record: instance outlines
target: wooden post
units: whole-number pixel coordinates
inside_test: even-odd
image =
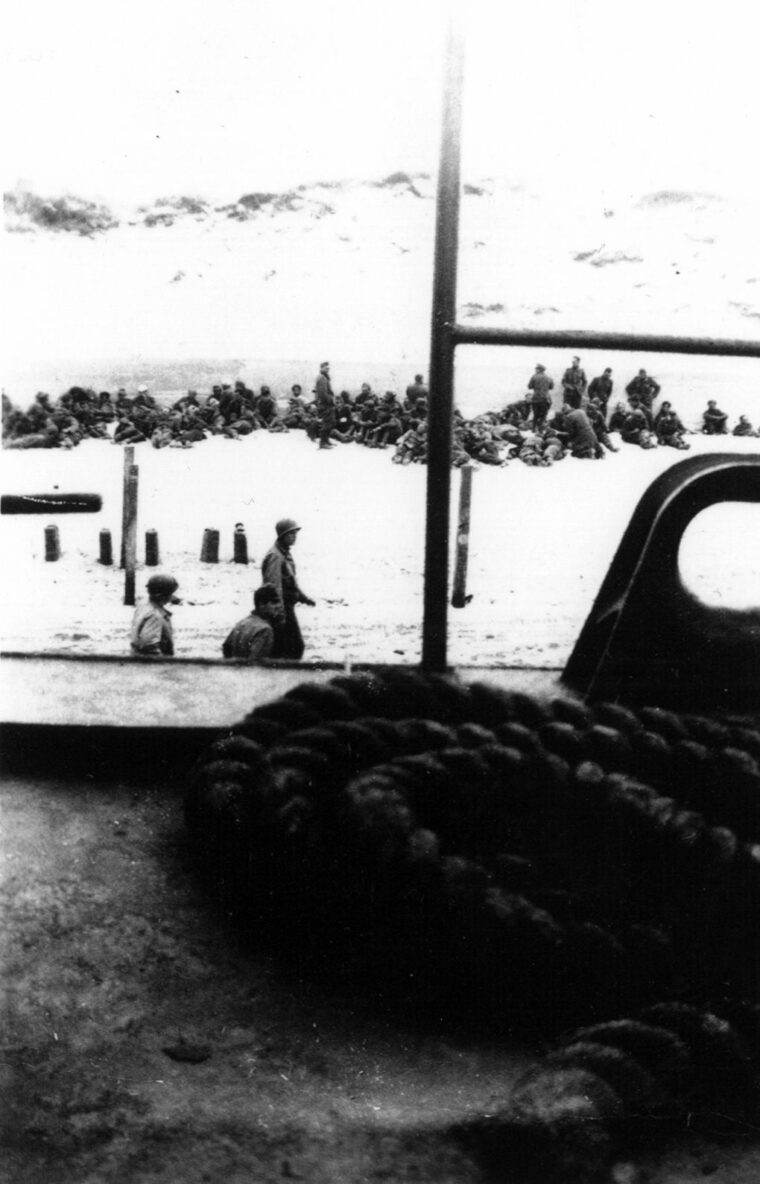
[[[123,490],[122,513],[122,527],[120,557],[120,567],[123,569],[126,565],[126,557],[125,550],[127,527],[127,488],[129,479],[130,471],[134,463],[134,445],[125,445],[124,451]]]
[[[235,563],[248,564],[248,549],[247,538],[243,524],[237,524],[233,536],[233,554]]]
[[[145,533],[145,566],[159,566],[159,542],[157,532],[154,528]]]
[[[110,529],[104,529],[100,531],[99,540],[99,563],[103,565],[109,566],[113,564],[112,538]]]
[[[135,606],[135,580],[137,541],[138,479],[138,466],[131,464],[126,489],[125,566],[124,605]]]
[[[220,531],[215,529],[207,528],[204,531],[200,558],[201,562],[212,563],[218,563],[219,557],[219,547]]]
[[[453,608],[463,608],[472,599],[471,595],[466,595],[466,588],[470,525],[470,510],[473,468],[468,465],[461,468],[461,476],[455,570],[451,603]]]
[[[51,525],[46,527],[44,531],[45,547],[45,561],[50,562],[54,562],[60,560],[60,544],[59,529],[57,525]]]

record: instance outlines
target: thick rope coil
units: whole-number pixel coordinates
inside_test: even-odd
[[[621,1146],[663,1130],[664,1124],[688,1117],[690,1128],[716,1135],[731,1134],[740,1123],[753,1124],[757,1121],[756,1064],[760,1052],[758,1009],[746,1007],[733,1024],[722,1015],[673,1002],[651,1006],[634,1018],[609,1021],[574,1031],[541,1064],[518,1080],[507,1104],[500,1112],[455,1126],[453,1134],[487,1162],[520,1165],[526,1179],[564,1184],[608,1180],[611,1163]]]
[[[604,1163],[619,1128],[634,1120],[673,1115],[718,1091],[750,1095],[760,1043],[757,1001],[760,972],[760,733],[741,720],[713,720],[650,708],[634,711],[613,703],[590,707],[564,698],[549,702],[479,684],[466,687],[449,678],[396,671],[337,677],[328,684],[306,684],[254,711],[208,752],[187,791],[186,818],[201,861],[229,904],[297,949],[306,965],[356,979],[435,1013],[478,1018],[492,1030],[528,1029],[551,1037],[581,1023],[518,1088],[502,1114],[467,1127],[480,1152],[516,1141],[541,1159],[548,1145],[561,1149],[562,1165]],[[594,1139],[578,1129],[581,1111],[598,1119]]]

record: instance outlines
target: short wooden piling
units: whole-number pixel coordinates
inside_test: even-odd
[[[111,566],[113,562],[112,538],[110,529],[102,529],[99,535],[99,564],[107,566]]]
[[[159,543],[157,531],[154,529],[146,531],[145,538],[145,566],[159,566]]]
[[[218,529],[206,528],[204,531],[200,558],[201,562],[210,563],[218,563],[219,559],[219,547],[220,533]]]
[[[137,550],[138,473],[138,466],[131,465],[126,490],[125,566],[124,605],[135,606],[135,581]]]
[[[466,587],[469,545],[471,496],[473,469],[466,465],[460,470],[461,476],[455,569],[451,602],[453,608],[463,608],[473,597],[466,594]]]
[[[247,564],[249,562],[247,538],[243,524],[237,524],[233,536],[233,557],[235,563]]]
[[[59,529],[57,525],[49,525],[44,529],[45,549],[45,561],[50,562],[54,562],[59,560],[61,555]]]

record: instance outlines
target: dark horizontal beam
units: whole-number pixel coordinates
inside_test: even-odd
[[[455,324],[450,327],[455,345],[484,345],[531,346],[549,348],[592,349],[639,352],[753,357],[760,358],[760,340],[724,339],[590,331],[586,330],[547,330],[480,328]]]
[[[3,494],[0,498],[0,513],[11,515],[93,513],[99,512],[102,508],[102,496],[92,493],[61,493],[55,492],[40,494]]]

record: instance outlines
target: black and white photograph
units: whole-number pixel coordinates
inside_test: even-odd
[[[192,0],[42,3],[6,13],[2,372],[0,694],[0,1102],[3,1182],[26,1184],[204,1184],[301,1180],[316,1184],[693,1184],[747,1184],[760,1178],[760,200],[757,19],[746,0],[708,5],[399,0],[372,7],[341,0]]]

